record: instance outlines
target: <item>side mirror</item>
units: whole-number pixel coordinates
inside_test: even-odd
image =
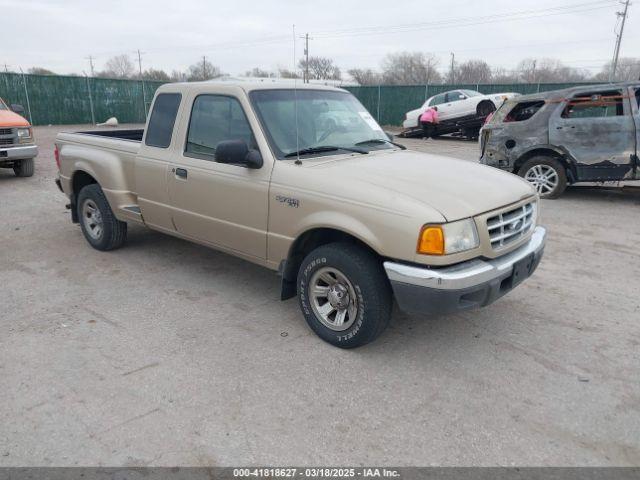
[[[385,134],[387,138],[391,141],[395,140],[394,139],[394,134],[390,132],[386,131],[384,131]]]
[[[11,107],[10,107],[13,112],[19,114],[23,114],[25,111],[23,106],[19,104],[12,104]]]
[[[246,142],[242,140],[227,140],[219,143],[216,148],[215,153],[216,162],[230,164],[241,165],[251,169],[260,169],[263,165],[263,159],[259,151],[254,149],[250,149]]]
[[[463,100],[467,98],[465,95],[461,94],[460,94],[458,98],[461,100]]]

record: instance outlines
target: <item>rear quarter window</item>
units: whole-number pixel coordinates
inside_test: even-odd
[[[542,100],[533,101],[519,102],[507,112],[505,112],[503,122],[520,122],[525,121],[533,117],[546,103]]]
[[[173,131],[178,110],[181,100],[181,94],[175,93],[165,93],[157,95],[147,128],[145,143],[146,145],[161,148],[168,148],[171,142]]]

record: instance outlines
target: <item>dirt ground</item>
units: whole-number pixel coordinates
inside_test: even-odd
[[[0,465],[293,465],[640,465],[640,193],[635,190],[571,187],[560,200],[542,201],[541,216],[550,233],[545,256],[534,277],[486,309],[439,317],[407,316],[395,310],[390,328],[373,345],[345,352],[320,341],[306,326],[295,300],[279,302],[279,280],[274,273],[218,252],[141,228],[131,228],[127,247],[106,254],[91,249],[69,217],[64,196],[56,189],[53,141],[57,132],[81,127],[36,127],[40,150],[34,178],[15,178],[10,170],[0,170],[0,283],[3,287],[0,322]],[[477,161],[476,142],[441,140],[405,140],[410,148]]]

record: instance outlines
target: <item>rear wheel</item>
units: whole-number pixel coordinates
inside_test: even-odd
[[[29,159],[19,160],[13,167],[14,172],[17,177],[29,177],[33,176],[35,167],[35,163],[33,158]]]
[[[526,161],[518,170],[518,174],[531,184],[536,190],[541,198],[553,199],[559,197],[566,190],[567,182],[566,171],[563,165],[555,158],[543,156],[536,156]]]
[[[343,348],[354,348],[370,342],[377,338],[388,325],[391,317],[392,295],[390,286],[380,260],[371,253],[360,247],[346,243],[334,243],[319,247],[311,252],[303,261],[298,273],[297,286],[300,305],[304,316],[308,324],[317,335],[330,344]]]
[[[105,251],[114,249],[120,247],[126,241],[127,227],[126,222],[119,221],[114,215],[102,190],[98,184],[91,184],[82,188],[78,196],[77,207],[77,213],[84,236],[91,246],[98,250]]]
[[[477,110],[477,115],[480,117],[485,117],[496,110],[496,108],[492,101],[483,101],[478,105]]]

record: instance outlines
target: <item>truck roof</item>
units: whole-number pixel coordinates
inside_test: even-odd
[[[175,92],[191,91],[204,92],[227,92],[241,90],[247,93],[251,91],[260,90],[288,89],[307,90],[322,90],[342,92],[346,92],[346,90],[332,86],[317,84],[309,84],[303,83],[301,79],[299,82],[270,81],[260,82],[209,81],[197,82],[186,82],[165,84],[158,88],[158,92],[172,91]]]
[[[514,99],[518,102],[532,100],[560,100],[581,92],[595,90],[600,90],[622,88],[632,86],[640,86],[640,81],[634,82],[623,82],[599,84],[588,84],[575,86],[562,89],[536,93],[519,96]]]

